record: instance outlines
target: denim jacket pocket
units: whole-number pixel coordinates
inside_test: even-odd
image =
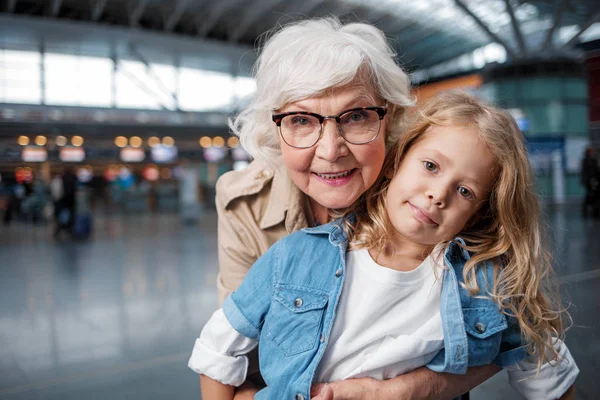
[[[265,321],[267,336],[274,343],[287,355],[294,355],[313,349],[317,341],[325,308],[328,301],[328,293],[308,288],[289,285],[280,285],[276,288],[269,315]]]
[[[467,308],[463,309],[465,328],[467,333],[469,353],[469,366],[489,364],[499,352],[502,337],[502,333],[507,327],[507,321],[505,315],[503,314],[494,307],[479,307],[475,308]]]

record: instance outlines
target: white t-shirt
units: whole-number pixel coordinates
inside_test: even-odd
[[[315,383],[362,377],[371,377],[377,379],[389,379],[425,365],[443,348],[443,331],[440,312],[440,305],[443,271],[435,265],[431,256],[413,271],[405,272],[396,271],[376,264],[366,249],[348,251],[346,277],[326,350],[317,371]],[[246,354],[257,346],[257,341],[243,336],[232,328],[221,309],[215,312],[196,341],[188,366],[194,371],[226,384],[238,386],[245,382],[248,365]],[[546,363],[536,378],[537,364],[527,360],[506,368],[511,386],[527,399],[558,398],[574,383],[579,371],[566,345],[558,339],[555,346],[562,357],[556,368]]]
[[[419,267],[407,273],[377,265],[366,249],[348,251],[346,276],[328,343],[316,375],[316,382],[325,382],[366,376],[378,379],[388,379],[426,365],[443,347],[443,333],[440,306],[442,269],[436,276],[431,256],[427,258]]]

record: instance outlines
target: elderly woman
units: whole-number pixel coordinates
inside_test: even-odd
[[[402,133],[402,124],[406,109],[412,105],[408,77],[395,61],[395,54],[381,31],[370,25],[358,23],[344,25],[332,18],[320,20],[308,20],[285,27],[267,41],[258,59],[256,71],[257,90],[250,106],[239,114],[231,124],[232,131],[240,137],[242,145],[255,159],[247,169],[226,173],[217,183],[218,232],[220,273],[218,279],[219,302],[237,288],[255,261],[275,242],[290,233],[305,227],[328,223],[330,210],[342,209],[351,205],[374,183],[381,169],[387,149]],[[451,398],[467,391],[495,373],[497,367],[487,366],[471,369],[466,376],[438,374],[423,368],[387,381],[378,381],[367,378],[336,382],[314,388],[314,398],[347,399]],[[248,382],[236,394],[236,399],[250,398],[258,390]],[[190,367],[195,363],[192,355]]]

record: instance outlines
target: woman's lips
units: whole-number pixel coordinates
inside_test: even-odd
[[[410,209],[414,217],[418,220],[428,225],[437,225],[437,224],[431,217],[418,207],[413,205],[409,202]]]
[[[319,181],[329,186],[342,186],[349,182],[354,176],[357,170],[356,168],[348,170],[340,171],[329,173],[319,173],[313,172],[314,177]]]

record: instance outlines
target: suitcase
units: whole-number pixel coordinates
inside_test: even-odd
[[[90,213],[83,214],[76,214],[72,232],[74,238],[79,239],[87,239],[91,235],[92,227],[92,218]]]

